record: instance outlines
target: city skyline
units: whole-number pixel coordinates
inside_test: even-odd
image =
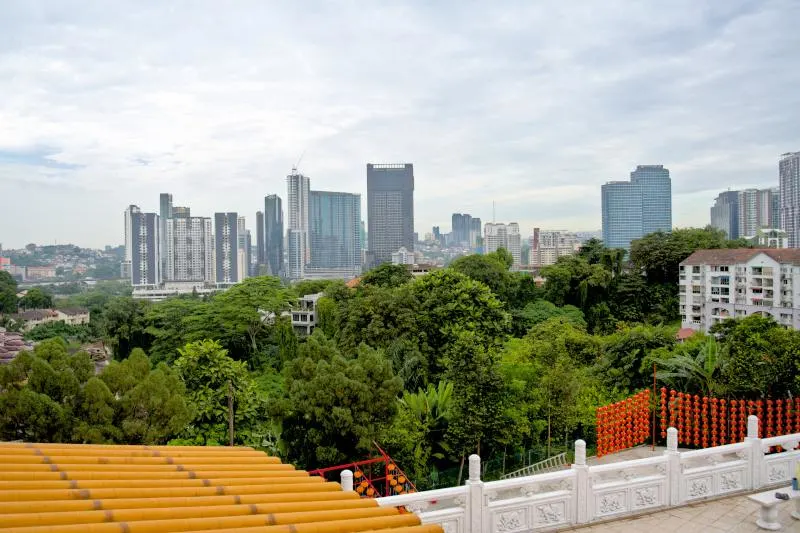
[[[709,205],[720,190],[769,187],[777,182],[777,156],[800,148],[799,70],[791,68],[800,39],[792,24],[800,15],[800,5],[791,0],[657,3],[649,0],[626,8],[588,2],[539,2],[514,6],[408,2],[389,6],[314,6],[301,2],[279,6],[240,1],[227,5],[202,1],[189,10],[170,3],[141,2],[112,12],[86,3],[6,2],[0,12],[0,90],[9,97],[0,102],[0,197],[13,199],[0,214],[0,227],[15,230],[0,237],[6,246],[73,241],[96,247],[119,242],[119,206],[168,190],[207,217],[224,196],[226,208],[253,217],[265,195],[284,192],[283,177],[305,152],[299,171],[313,175],[318,188],[359,193],[366,213],[363,165],[369,161],[414,161],[416,174],[415,229],[422,234],[454,212],[466,212],[490,221],[492,200],[496,202],[496,220],[517,220],[522,228],[549,227],[594,230],[600,227],[599,185],[622,177],[639,162],[658,161],[673,171],[674,221],[678,226],[705,225]]]

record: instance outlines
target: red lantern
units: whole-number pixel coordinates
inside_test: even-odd
[[[694,413],[694,446],[700,446],[701,441],[700,438],[700,414],[701,410],[700,405],[700,400],[698,395],[694,395],[693,407]]]
[[[668,427],[676,427],[676,412],[675,414],[676,406],[676,390],[670,390],[670,396],[668,405],[669,413],[669,418]]]
[[[775,411],[776,419],[776,429],[777,435],[783,435],[783,399],[778,399],[775,403],[776,413]]]
[[[702,411],[701,415],[702,427],[702,444],[703,448],[708,448],[708,414],[709,402],[708,398],[704,396],[702,399]]]
[[[661,437],[662,439],[666,438],[667,422],[667,401],[666,388],[662,387],[660,391],[660,423]]]
[[[767,421],[767,432],[766,434],[767,438],[774,436],[774,415],[773,417],[774,407],[773,402],[770,398],[766,401]]]
[[[712,398],[710,403],[711,415],[711,447],[717,447],[718,415],[718,399]]]

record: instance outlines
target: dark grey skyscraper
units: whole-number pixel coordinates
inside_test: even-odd
[[[238,247],[238,216],[236,212],[221,213],[219,212],[214,214],[215,246],[215,264],[216,284],[227,285],[239,282]]]
[[[266,256],[265,259],[268,266],[270,275],[284,277],[284,248],[283,244],[284,234],[284,223],[281,198],[276,195],[267,195],[265,199],[264,222],[264,248]]]
[[[712,227],[725,231],[728,239],[738,239],[740,235],[739,230],[739,191],[727,191],[719,194],[710,210],[711,222]]]
[[[361,196],[357,194],[311,190],[309,194],[309,229],[311,262],[310,269],[337,271],[344,277],[356,277],[361,271],[361,232],[360,223]]]
[[[142,213],[134,206],[130,206],[126,214],[126,232],[130,230],[131,258],[131,282],[134,287],[155,287],[162,283],[161,257],[160,248],[162,240],[160,234],[160,216],[155,213]]]
[[[160,252],[161,272],[166,271],[167,256],[168,252],[166,238],[166,221],[173,217],[173,198],[171,193],[160,193],[160,225],[159,230],[161,239],[159,244]]]
[[[391,261],[391,254],[404,247],[409,251],[414,251],[414,208],[413,203],[414,177],[412,164],[367,164],[368,221],[369,250],[373,266]]]
[[[264,213],[261,211],[257,211],[256,216],[256,253],[257,255],[255,272],[252,274],[257,275],[259,274],[259,270],[262,265],[266,265],[266,253],[264,232],[265,228]]]

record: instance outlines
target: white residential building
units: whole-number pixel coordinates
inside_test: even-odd
[[[708,332],[711,326],[728,318],[742,317],[757,314],[774,318],[780,324],[791,329],[800,329],[800,249],[717,249],[713,250],[698,250],[679,265],[679,301],[682,327]]]
[[[761,228],[754,235],[742,237],[758,248],[788,248],[789,244],[788,235],[786,231],[776,228]]]
[[[507,224],[501,223],[486,223],[484,227],[484,243],[485,253],[492,253],[500,248],[504,248],[511,254],[513,259],[512,270],[519,270],[521,263],[521,237],[519,229],[519,225],[515,222]]]
[[[203,217],[197,217],[179,218],[175,217],[166,220],[166,235],[167,257],[165,277],[167,281],[176,281],[213,282],[213,254],[214,244],[211,218]]]
[[[564,231],[542,231],[538,228],[534,228],[533,235],[529,241],[529,265],[535,267],[539,267],[551,265],[556,263],[559,257],[575,254],[580,248],[581,242],[577,235],[573,233]]]
[[[397,265],[412,265],[416,264],[416,257],[414,252],[408,251],[405,247],[401,247],[399,250],[391,254],[391,260],[392,264]]]
[[[304,279],[306,266],[310,262],[309,235],[309,207],[310,179],[293,169],[292,173],[286,177],[287,187],[287,225],[288,275],[289,279]]]

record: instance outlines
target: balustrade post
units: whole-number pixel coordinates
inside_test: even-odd
[[[353,492],[353,471],[346,469],[340,473],[340,483],[343,491],[349,492]]]
[[[667,429],[667,448],[664,454],[667,458],[667,466],[666,473],[668,490],[669,506],[676,506],[681,504],[681,473],[680,454],[678,451],[678,430],[672,426]]]
[[[755,415],[750,415],[747,419],[747,435],[745,439],[750,445],[750,461],[751,483],[749,488],[754,490],[762,487],[761,471],[764,455],[761,440],[758,436],[759,434],[759,418]]]
[[[576,516],[573,518],[579,523],[588,523],[589,484],[588,467],[586,463],[586,442],[581,439],[575,440],[575,461],[571,468],[575,471],[574,487]]]
[[[466,506],[466,533],[483,533],[484,529],[484,518],[489,516],[484,511],[484,491],[483,483],[480,478],[480,467],[481,469],[480,457],[476,454],[469,456],[469,476],[466,482],[468,492]],[[490,530],[486,529],[487,533]]]

